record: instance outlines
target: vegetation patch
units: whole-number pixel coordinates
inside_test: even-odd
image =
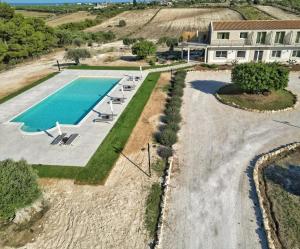
[[[102,184],[105,180],[118,158],[125,145],[149,98],[160,76],[160,73],[150,73],[144,81],[135,95],[121,115],[118,119],[114,126],[101,144],[85,167],[69,167],[38,165],[34,166],[38,171],[39,176],[44,177],[54,177],[75,179],[76,183],[81,184]]]
[[[154,183],[151,187],[151,188],[146,201],[145,223],[146,228],[149,232],[151,237],[155,236],[156,227],[158,222],[160,210],[160,205],[159,207],[162,190],[162,189],[159,183]]]
[[[285,109],[294,106],[297,100],[296,96],[290,92],[284,89],[288,86],[289,76],[289,72],[287,68],[275,63],[243,63],[235,66],[232,71],[232,84],[223,87],[217,92],[216,97],[222,102],[226,104],[238,107],[243,109],[265,111],[273,111]]]
[[[10,160],[0,161],[0,164],[0,224],[14,217],[17,210],[26,206],[30,204],[34,201],[41,196],[41,192],[37,183],[37,176],[31,167],[23,160],[17,162]]]
[[[273,19],[271,16],[250,5],[245,5],[247,6],[241,5],[239,6],[232,7],[233,10],[235,10],[241,14],[245,19],[250,20],[269,20]]]

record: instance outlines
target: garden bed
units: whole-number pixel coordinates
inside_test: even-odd
[[[234,84],[230,84],[220,88],[216,94],[216,98],[221,102],[228,105],[245,110],[261,112],[276,111],[288,110],[294,107],[297,101],[297,97],[293,93],[289,91],[284,89],[276,91],[271,91],[268,95],[258,94],[249,94],[242,91],[239,87]]]
[[[257,160],[254,170],[254,179],[257,193],[259,198],[260,206],[263,216],[265,230],[267,234],[269,246],[270,249],[293,248],[300,248],[299,227],[300,229],[300,211],[299,207],[300,203],[300,186],[299,182],[300,176],[300,143],[294,143],[278,149],[264,155]]]

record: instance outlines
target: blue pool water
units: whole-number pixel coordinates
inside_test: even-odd
[[[100,102],[102,98],[106,96],[111,89],[118,83],[120,79],[112,78],[103,78],[83,77],[75,80],[68,84],[64,87],[24,112],[12,120],[10,122],[19,122],[24,123],[21,129],[27,132],[33,132],[44,131],[54,127],[57,121],[61,124],[76,125],[89,113],[96,104]]]

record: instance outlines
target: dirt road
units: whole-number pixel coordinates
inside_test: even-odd
[[[230,72],[223,71],[211,72],[190,72],[187,77],[187,86],[185,90],[183,110],[182,111],[184,119],[177,151],[179,163],[174,169],[168,203],[166,224],[161,249],[252,249],[267,248],[259,214],[257,210],[257,202],[251,179],[251,161],[258,155],[284,144],[292,142],[300,139],[299,125],[300,121],[300,105],[294,111],[271,114],[263,114],[247,112],[224,105],[218,102],[213,95],[216,90],[230,80]],[[296,93],[300,93],[300,82],[297,73],[292,73],[290,78],[290,89]],[[286,121],[290,123],[281,123]]]
[[[277,19],[285,20],[289,19],[293,20],[298,19],[300,19],[300,15],[295,14],[287,11],[285,11],[279,8],[271,6],[259,5],[257,5],[256,8],[258,8],[260,10],[265,12],[271,16]]]

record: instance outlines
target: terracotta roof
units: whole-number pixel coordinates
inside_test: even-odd
[[[300,20],[244,20],[242,21],[220,21],[212,22],[213,30],[276,30],[295,29],[299,29],[300,31]]]

